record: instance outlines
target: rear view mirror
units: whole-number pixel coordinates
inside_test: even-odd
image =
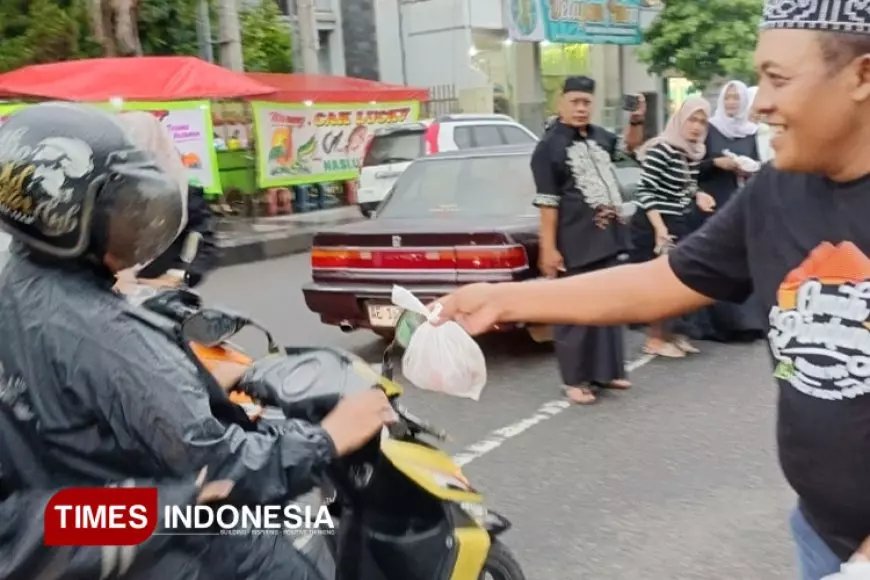
[[[396,324],[395,335],[395,341],[404,348],[407,348],[413,335],[420,326],[426,319],[423,315],[407,310],[402,313]]]
[[[201,309],[184,321],[181,329],[183,338],[188,342],[194,342],[207,347],[213,347],[218,346],[236,334],[248,325],[248,320],[216,309]]]

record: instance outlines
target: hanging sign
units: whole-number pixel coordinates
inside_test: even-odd
[[[509,24],[508,30],[509,36],[512,40],[534,42],[546,40],[546,33],[543,15],[543,6],[540,0],[506,0],[507,5],[505,12],[508,16]]]
[[[546,41],[558,43],[605,44],[638,45],[642,43],[641,6],[642,0],[507,0],[507,12],[510,21],[509,32],[511,38],[520,41]]]

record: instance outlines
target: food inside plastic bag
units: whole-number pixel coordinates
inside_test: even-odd
[[[475,400],[479,400],[487,379],[486,362],[480,346],[459,324],[449,321],[437,326],[433,325],[440,311],[438,306],[432,312],[407,289],[394,285],[392,293],[392,303],[403,309],[423,316],[426,320],[419,325],[411,335],[402,360],[402,370],[405,377],[420,388]]]

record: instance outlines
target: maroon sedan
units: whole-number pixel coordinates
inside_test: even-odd
[[[393,284],[404,286],[426,303],[468,283],[530,280],[538,276],[537,264],[539,215],[532,203],[535,190],[529,164],[533,147],[524,145],[441,153],[415,161],[402,174],[372,219],[323,231],[315,235],[311,256],[313,280],[303,287],[306,304],[325,324],[336,325],[348,332],[362,327],[388,338],[392,336],[400,310],[390,304]]]

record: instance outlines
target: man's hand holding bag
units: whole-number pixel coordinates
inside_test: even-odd
[[[452,321],[437,325],[432,324],[438,320],[440,304],[432,312],[408,290],[399,286],[393,286],[392,303],[401,308],[424,316],[426,320],[413,333],[402,360],[403,374],[410,382],[423,389],[478,400],[487,380],[486,362],[480,346],[460,325]]]

